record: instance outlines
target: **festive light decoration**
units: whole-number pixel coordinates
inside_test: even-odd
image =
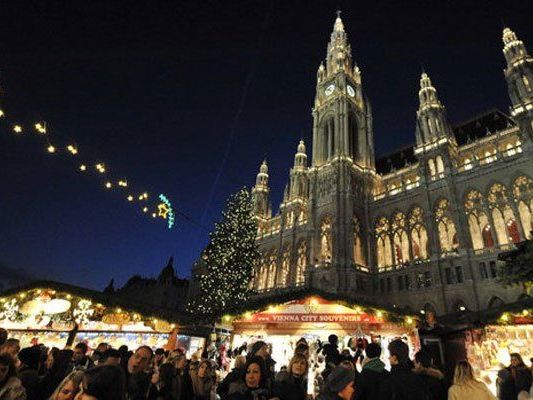
[[[133,201],[133,196],[132,195],[128,195],[127,198],[128,201],[131,202]]]
[[[5,115],[3,110],[0,109],[0,117],[4,117],[4,115]]]
[[[119,180],[118,183],[119,186],[122,187],[126,187],[128,186],[127,181],[123,180]]]
[[[0,319],[7,319],[11,321],[15,321],[16,320],[19,313],[19,308],[20,308],[16,298],[13,298],[9,301],[4,303],[2,309],[0,313]]]
[[[81,172],[82,171],[86,171],[86,166],[83,164],[81,164],[79,168]]]
[[[173,227],[174,223],[174,211],[171,203],[167,197],[163,194],[160,194],[159,199],[163,202],[158,205],[158,215],[167,220],[168,228],[170,229]]]
[[[43,124],[39,123],[36,123],[35,125],[35,129],[36,129],[38,133],[42,134],[46,134],[46,123],[44,122]]]
[[[148,207],[143,207],[143,212],[146,212],[144,213],[148,212]]]
[[[257,224],[253,214],[253,207],[250,193],[245,187],[228,199],[221,221],[215,224],[215,229],[210,235],[210,241],[203,253],[202,260],[205,265],[206,273],[200,277],[200,293],[188,305],[188,311],[207,318],[219,317],[231,310],[240,307],[247,302],[251,292],[248,283],[252,277],[254,265],[259,261],[260,255],[255,240],[257,229]]]
[[[22,127],[19,125],[14,125],[13,127],[13,131],[16,133],[22,133]]]
[[[99,173],[103,173],[102,174],[106,172],[106,169],[103,163],[97,163],[95,166],[95,167]]]
[[[67,149],[71,154],[76,155],[78,154],[78,150],[75,146],[71,145],[69,145],[68,144]]]
[[[107,183],[106,181],[105,187],[109,189],[112,188],[112,183],[108,181]]]
[[[54,146],[53,145],[49,145],[47,148],[47,151],[50,153],[55,153],[56,150]]]

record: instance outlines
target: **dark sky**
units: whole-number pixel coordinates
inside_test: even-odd
[[[118,193],[105,191],[98,176],[79,174],[71,156],[46,154],[44,142],[30,132],[15,138],[5,120],[0,123],[0,264],[22,269],[35,278],[54,279],[100,289],[114,276],[120,285],[132,274],[156,276],[172,254],[180,275],[190,275],[190,266],[206,243],[208,230],[218,217],[226,197],[241,186],[253,184],[260,161],[266,155],[269,160],[273,205],[277,209],[299,137],[306,138],[310,154],[311,114],[317,68],[326,51],[337,8],[341,8],[354,55],[362,71],[364,88],[373,105],[376,151],[380,155],[414,141],[414,124],[421,65],[430,74],[452,122],[459,122],[494,107],[507,111],[508,101],[503,74],[501,32],[504,23],[512,27],[533,52],[532,1],[419,1],[190,1],[136,1],[2,2],[0,9],[0,105],[9,117],[27,123],[40,119],[46,120],[51,134],[59,142],[74,141],[84,153],[106,162],[114,173],[125,177],[154,194],[165,192],[177,208],[208,229],[203,229],[179,217],[173,231],[144,216]],[[230,149],[224,168],[220,171],[226,149]]]

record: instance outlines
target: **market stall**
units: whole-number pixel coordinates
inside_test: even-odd
[[[319,375],[325,365],[323,358],[318,354],[321,344],[326,343],[329,335],[334,334],[339,337],[339,351],[345,350],[354,355],[359,345],[370,342],[378,342],[385,349],[391,340],[401,338],[407,342],[412,352],[419,348],[419,344],[414,317],[402,316],[386,310],[352,305],[342,302],[331,301],[317,296],[312,296],[301,299],[294,300],[278,305],[272,305],[262,310],[245,313],[235,317],[225,316],[227,323],[231,320],[233,327],[232,348],[248,347],[257,340],[264,340],[271,348],[271,354],[276,363],[276,369],[286,366],[294,353],[296,343],[301,337],[305,338],[310,347],[311,364],[309,393],[313,394],[316,389],[313,385],[313,377]],[[385,350],[382,354],[383,361],[388,365],[388,355]]]
[[[529,310],[525,309],[520,313],[504,312],[499,319],[489,324],[479,328],[465,330],[465,344],[468,359],[472,365],[477,376],[488,385],[494,394],[496,394],[496,380],[498,371],[510,365],[510,353],[519,353],[525,361],[533,357],[533,318]]]
[[[144,344],[157,348],[169,348],[169,344],[183,348],[191,354],[204,345],[204,338],[185,335],[180,332],[181,326],[176,322],[159,311],[140,306],[138,307],[111,295],[54,282],[43,285],[35,284],[29,287],[4,293],[0,300],[0,327],[8,329],[10,336],[19,339],[23,348],[35,344],[43,344],[49,347],[63,348],[77,342],[84,341],[93,349],[101,342],[106,342],[115,348],[125,345],[132,349]]]

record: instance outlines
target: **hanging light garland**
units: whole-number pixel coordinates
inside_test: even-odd
[[[166,220],[168,228],[171,229],[174,225],[175,214],[171,203],[166,195],[161,194],[155,199],[160,200],[150,206],[148,198],[151,197],[147,191],[141,191],[137,196],[129,192],[125,198],[128,202],[132,203],[136,201],[142,202],[141,209],[143,214],[151,215],[154,218],[160,218]],[[78,147],[71,143],[62,147],[54,145],[51,141],[49,130],[45,121],[39,121],[32,124],[37,134],[45,139],[47,144],[46,151],[50,154],[57,154],[61,152],[60,149],[64,149],[72,156],[79,156],[80,151]],[[109,169],[107,165],[100,161],[89,163],[89,165],[94,165],[95,170],[100,175],[105,176],[109,175]],[[116,188],[121,189],[130,187],[127,178],[116,179]],[[14,134],[19,135],[23,134],[23,126],[18,123],[12,123],[11,128]],[[102,186],[109,191],[115,188],[112,179],[107,179]],[[87,163],[79,163],[77,167],[79,171],[84,173],[88,171],[88,165]],[[0,118],[6,118],[5,112],[0,108]]]

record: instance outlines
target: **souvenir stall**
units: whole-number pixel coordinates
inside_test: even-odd
[[[505,312],[496,320],[480,328],[472,328],[465,331],[465,345],[468,359],[472,365],[477,376],[489,386],[492,392],[496,395],[496,378],[499,370],[510,365],[510,353],[519,353],[526,362],[533,357],[533,310],[525,309],[520,313]]]
[[[349,352],[353,356],[358,348],[364,347],[366,343],[376,342],[386,349],[390,341],[400,338],[407,342],[413,353],[420,347],[414,317],[400,315],[380,309],[369,308],[332,301],[316,296],[302,299],[290,301],[283,304],[273,305],[263,310],[245,313],[236,317],[224,316],[226,322],[232,321],[233,329],[232,348],[248,347],[256,341],[263,340],[271,347],[271,354],[276,363],[276,369],[286,366],[294,353],[296,343],[301,337],[305,338],[310,347],[311,366],[308,391],[312,395],[316,393],[317,383],[313,378],[319,375],[325,366],[324,359],[319,353],[320,345],[327,343],[329,335],[334,334],[339,337],[339,351]],[[387,352],[384,350],[382,354],[383,361],[388,364]]]
[[[125,304],[111,295],[63,284],[54,283],[46,286],[28,288],[4,293],[0,300],[0,327],[8,329],[10,337],[19,338],[22,348],[35,344],[43,344],[48,347],[64,348],[80,341],[86,342],[93,349],[101,342],[106,342],[115,348],[126,344],[131,350],[143,344],[156,348],[168,348],[169,342],[182,347],[189,353],[194,352],[204,344],[204,338],[180,335],[180,326],[161,317],[155,312],[147,315],[147,310],[141,310]]]

